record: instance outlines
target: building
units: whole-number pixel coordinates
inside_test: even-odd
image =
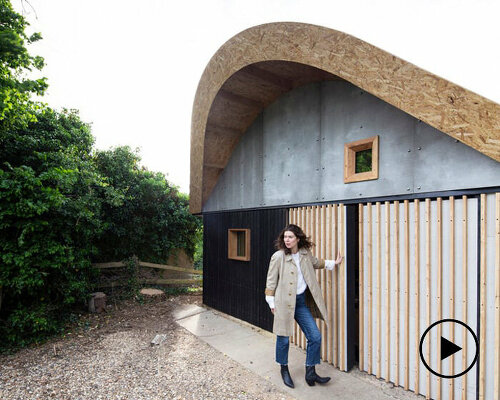
[[[500,105],[434,75],[358,39],[332,29],[299,23],[272,23],[251,28],[226,41],[207,65],[197,91],[192,116],[190,211],[204,216],[204,303],[270,331],[273,320],[263,295],[268,264],[278,232],[289,222],[300,224],[316,244],[314,251],[321,258],[332,258],[338,248],[346,255],[345,262],[332,272],[317,273],[328,305],[330,330],[318,321],[323,332],[322,359],[345,371],[356,368],[431,398],[500,398]],[[478,338],[477,363],[473,363],[476,348],[474,338],[466,329],[450,322],[440,324],[420,347],[423,334],[436,320],[456,319],[468,325]],[[463,349],[458,354],[439,360],[443,336]],[[419,350],[435,372],[447,376],[471,368],[457,379],[440,378],[424,367]],[[297,328],[292,340],[303,348],[305,340]]]

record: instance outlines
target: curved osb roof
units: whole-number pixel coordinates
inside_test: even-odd
[[[193,107],[191,137],[190,211],[195,214],[200,212],[239,139],[260,112],[282,94],[296,87],[310,82],[333,79],[344,79],[488,156],[500,162],[500,105],[430,73],[350,35],[324,27],[300,23],[283,22],[256,26],[239,33],[224,44],[210,60],[200,80]]]

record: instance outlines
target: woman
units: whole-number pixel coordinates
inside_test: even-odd
[[[321,335],[316,325],[314,318],[320,318],[326,321],[326,308],[319,285],[316,279],[315,269],[325,268],[331,271],[336,264],[340,264],[343,258],[339,252],[336,260],[320,260],[312,256],[310,249],[313,245],[298,225],[290,224],[281,231],[275,243],[277,250],[271,258],[267,278],[265,295],[271,311],[274,315],[273,332],[277,335],[276,348],[276,360],[281,366],[281,373],[284,384],[293,389],[294,385],[288,369],[289,338],[292,334],[293,328],[293,320],[295,319],[304,333],[307,339],[305,379],[310,387],[317,383],[327,383],[331,377],[319,377],[315,371],[315,365],[320,363]]]

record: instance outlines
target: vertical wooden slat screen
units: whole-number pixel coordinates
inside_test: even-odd
[[[483,389],[477,386],[484,399],[500,399],[500,265],[500,227],[495,219],[495,229],[491,227],[492,214],[500,215],[500,195],[486,195],[481,198],[462,196],[461,200],[454,197],[377,203],[368,203],[359,207],[359,288],[360,314],[359,345],[360,369],[422,395],[429,399],[460,399],[475,398],[477,369]],[[420,365],[419,343],[423,331],[434,322],[444,318],[451,318],[463,321],[475,330],[477,320],[480,324],[480,362],[466,375],[452,381],[435,376]],[[423,353],[435,371],[446,375],[457,373],[469,366],[473,341],[466,331],[459,335],[458,330],[449,323],[440,324],[424,344]],[[440,336],[457,343],[464,350],[442,361],[440,356]],[[481,303],[477,304],[478,288],[481,292]],[[484,351],[487,345],[496,352]],[[475,259],[482,259],[479,266]]]
[[[316,276],[327,306],[327,314],[329,329],[324,321],[318,319],[316,322],[322,334],[321,358],[345,371],[345,328],[345,303],[344,288],[345,270],[342,262],[342,265],[334,267],[333,271],[327,271],[323,269],[316,271]],[[344,246],[345,228],[344,217],[345,209],[343,205],[327,205],[323,206],[311,206],[289,209],[289,222],[299,225],[315,244],[312,250],[313,255],[322,259],[335,259],[339,249],[344,256]],[[292,342],[302,348],[306,348],[306,337],[295,322]]]
[[[359,207],[359,368],[431,399],[475,398],[476,390],[475,370],[479,373],[478,390],[480,399],[500,399],[500,194],[490,194],[470,198],[466,196],[420,200],[368,203]],[[420,366],[419,339],[426,327],[443,317],[462,320],[474,329],[476,318],[479,322],[479,363],[472,372],[452,381],[436,377]],[[329,330],[323,323],[319,323],[324,342],[321,351],[322,359],[345,371],[346,349],[345,300],[345,262],[331,271],[320,271],[317,276],[328,310]],[[321,258],[334,259],[339,249],[345,254],[345,207],[341,205],[298,207],[290,211],[290,220],[300,225],[316,244],[315,255]],[[473,342],[466,332],[459,336],[453,327],[443,329],[438,324],[436,333],[423,349],[427,359],[432,361],[436,371],[445,374],[456,372],[458,363],[464,370],[468,365],[467,355]],[[437,357],[441,350],[438,338],[443,335],[452,341],[457,340],[463,351],[443,362]],[[293,342],[305,348],[305,338],[299,328],[294,334]],[[474,261],[480,259],[479,265]]]
[[[500,232],[500,193],[480,195],[480,205],[481,209],[480,218],[481,223],[480,230],[480,334],[479,342],[480,344],[479,357],[479,399],[500,399],[500,357],[499,353],[500,339]]]

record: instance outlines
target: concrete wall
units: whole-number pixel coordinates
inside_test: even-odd
[[[333,81],[311,84],[294,90],[284,95],[264,110],[242,138],[203,209],[204,212],[212,211],[364,198],[370,197],[496,186],[500,185],[500,164],[347,82]],[[343,184],[343,161],[344,143],[379,135],[379,180]]]

